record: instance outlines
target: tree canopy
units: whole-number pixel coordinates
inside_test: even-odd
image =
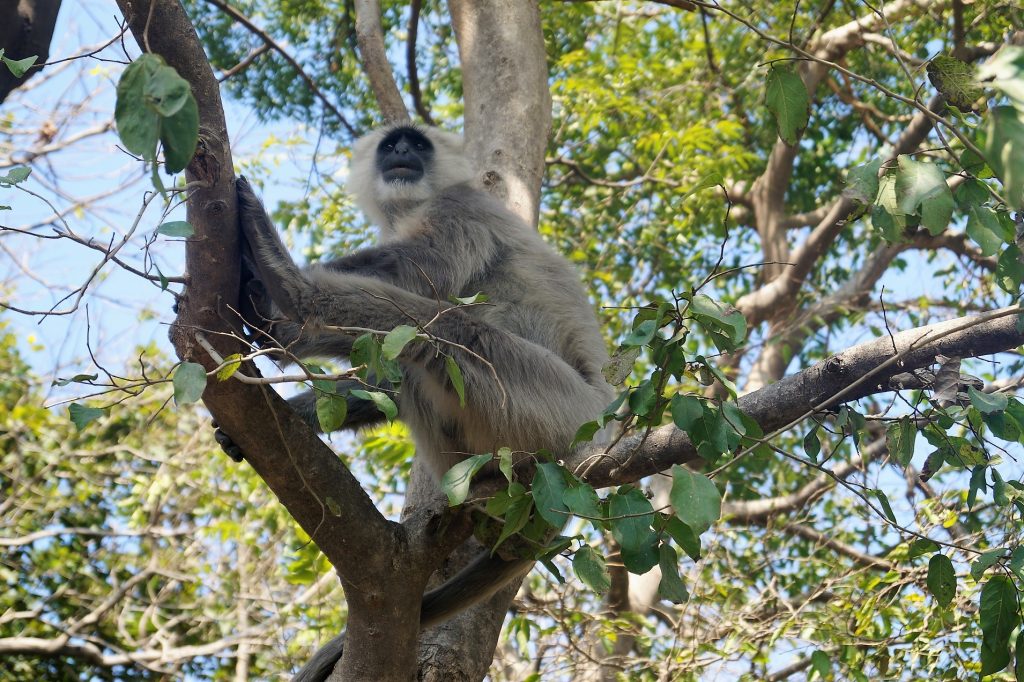
[[[347,627],[361,643],[338,666],[337,679],[595,680],[1024,679],[1020,597],[1024,588],[1024,402],[1016,397],[1022,371],[1024,254],[1024,11],[1014,0],[894,0],[888,3],[728,3],[681,0],[508,3],[503,0],[290,2],[120,1],[121,18],[99,3],[62,8],[49,57],[7,37],[0,67],[17,85],[0,107],[0,296],[0,574],[0,672],[5,679],[274,679],[298,669],[317,646]],[[328,393],[324,377],[383,370],[414,337],[407,328],[366,337],[367,365],[308,364],[279,371],[242,337],[237,321],[240,256],[233,178],[243,173],[259,187],[293,250],[311,261],[371,244],[373,233],[343,188],[353,139],[381,122],[407,118],[463,132],[485,186],[571,260],[588,286],[614,356],[605,373],[620,395],[598,422],[580,425],[573,457],[510,469],[508,452],[472,453],[443,490],[418,468],[401,423],[325,444],[276,397],[302,383]],[[429,574],[451,575],[479,545],[523,548],[540,562],[524,583],[416,637],[419,595]],[[236,465],[218,451],[207,424],[210,415],[245,438],[246,463]],[[372,580],[388,593],[386,610],[370,612],[356,586]],[[494,457],[508,478],[470,482],[474,468]],[[619,430],[610,448],[588,442],[605,423]],[[21,0],[0,11],[27,17],[33,2]]]

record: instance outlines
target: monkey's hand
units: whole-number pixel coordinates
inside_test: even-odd
[[[246,239],[252,250],[257,276],[269,297],[285,316],[292,321],[301,323],[305,320],[312,287],[302,271],[293,261],[260,201],[245,178],[240,176],[236,182],[240,226]]]
[[[217,422],[213,420],[210,425],[215,429],[214,435],[215,439],[225,453],[234,461],[239,463],[243,461],[244,455],[239,447],[225,432],[221,430]]]

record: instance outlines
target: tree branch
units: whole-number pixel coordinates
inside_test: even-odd
[[[406,43],[406,62],[410,93],[417,113],[429,126],[435,124],[423,100],[419,79],[416,59],[417,39],[422,0],[412,0],[410,4],[410,14],[407,32],[408,36]]]
[[[356,34],[360,57],[366,74],[386,122],[391,123],[400,123],[409,121],[409,114],[401,95],[395,82],[391,66],[387,58],[381,21],[381,10],[379,0],[355,0],[356,25]]]
[[[1005,308],[982,315],[963,317],[886,336],[852,347],[794,375],[741,397],[737,406],[760,425],[766,434],[795,424],[817,411],[874,394],[888,392],[888,380],[894,375],[930,366],[938,354],[961,357],[977,357],[1014,348],[1024,343],[1024,335],[1017,327],[1019,308]],[[586,473],[585,479],[596,487],[625,484],[667,469],[673,465],[696,461],[699,457],[688,436],[673,425],[666,425],[646,433],[629,435],[607,451],[596,446],[582,448],[565,461],[570,470]]]
[[[177,0],[118,0],[137,42],[159,54],[191,84],[200,113],[200,144],[186,172],[187,183],[196,187],[188,196],[187,217],[196,233],[186,244],[187,287],[179,302],[179,316],[171,330],[171,339],[180,357],[212,369],[215,363],[197,342],[193,334],[201,329],[218,344],[222,356],[238,351],[240,344],[232,343],[234,329],[221,311],[236,309],[240,267],[235,188],[231,157],[218,84],[190,20]],[[222,428],[234,437],[251,464],[346,580],[356,582],[374,579],[387,563],[388,552],[399,544],[395,524],[387,521],[339,459],[277,394],[263,386],[253,386],[233,381],[209,382],[202,398]]]

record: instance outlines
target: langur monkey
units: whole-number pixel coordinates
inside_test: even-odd
[[[608,358],[597,320],[575,270],[530,227],[496,199],[472,184],[474,175],[459,136],[431,128],[402,125],[382,128],[358,140],[353,150],[349,187],[366,216],[379,227],[379,245],[300,270],[292,259],[246,180],[238,180],[239,220],[253,252],[258,285],[249,287],[253,306],[264,322],[247,320],[295,357],[348,357],[356,335],[341,328],[389,330],[399,325],[420,326],[438,341],[408,344],[398,358],[403,373],[396,401],[399,418],[409,427],[417,452],[438,478],[467,455],[509,447],[515,452],[546,450],[561,458],[567,454],[578,426],[599,416],[613,395],[601,371]],[[448,582],[423,596],[421,626],[433,625],[490,596],[533,564],[529,560],[509,561],[484,554]],[[341,636],[322,647],[295,679],[305,682],[326,679],[343,652]],[[384,420],[374,405],[349,395],[345,429],[358,429]],[[464,379],[465,403],[462,407],[446,371],[446,354],[455,358]],[[291,398],[291,405],[319,429],[313,392]],[[458,307],[450,299],[485,293],[487,304]],[[241,455],[226,434],[217,434],[226,451],[237,458]]]

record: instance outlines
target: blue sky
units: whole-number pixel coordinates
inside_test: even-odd
[[[10,205],[13,210],[0,212],[0,226],[32,230],[38,237],[0,232],[0,291],[4,301],[23,309],[48,310],[88,279],[102,258],[100,253],[66,239],[56,239],[49,223],[104,244],[121,241],[131,228],[142,206],[144,193],[153,189],[140,164],[119,148],[116,133],[111,129],[116,82],[126,60],[120,40],[92,57],[56,64],[7,99],[1,111],[18,133],[6,140],[0,132],[0,145],[13,144],[13,154],[0,156],[0,173],[40,149],[39,131],[55,125],[55,143],[78,139],[66,147],[31,160],[32,176],[21,186],[33,194],[13,189],[0,189],[0,205]],[[93,371],[86,340],[98,360],[113,371],[132,361],[135,347],[153,343],[171,355],[165,327],[172,319],[173,295],[109,262],[99,271],[77,310],[69,314],[29,317],[8,312],[0,318],[8,322],[32,367],[44,380]],[[265,188],[264,197],[268,204],[301,196],[309,173],[313,144],[284,142],[306,137],[304,128],[292,121],[265,126],[247,108],[225,100],[226,112],[236,164],[257,161],[273,169],[277,180]],[[98,47],[118,34],[118,16],[110,3],[89,0],[62,8],[51,50],[51,63],[83,52],[86,46]],[[184,251],[180,240],[160,236],[147,251],[142,248],[161,222],[161,199],[152,202],[118,256],[142,270],[149,256],[166,276],[182,274]],[[165,219],[184,219],[184,209],[178,205]],[[138,53],[130,36],[123,40],[133,58]],[[73,299],[57,305],[57,311],[70,310]],[[54,212],[68,212],[63,221],[53,221]]]

